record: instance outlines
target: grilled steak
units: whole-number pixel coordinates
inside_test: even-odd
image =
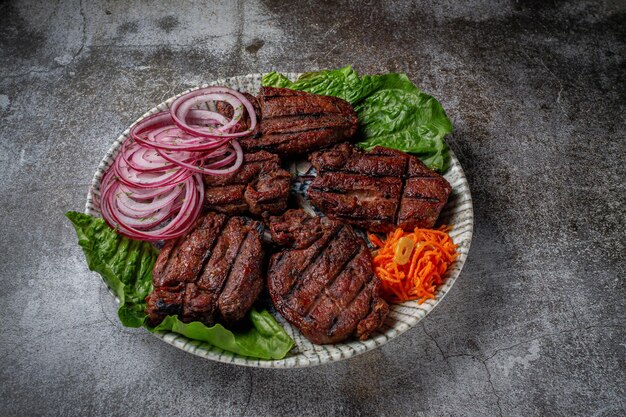
[[[337,343],[354,335],[364,341],[374,331],[381,327],[388,313],[389,307],[379,295],[380,282],[373,272],[370,253],[364,241],[356,235],[350,226],[332,220],[322,225],[319,218],[313,220],[302,210],[290,210],[280,217],[270,218],[270,229],[273,239],[279,243],[291,243],[293,246],[273,255],[270,260],[267,279],[269,293],[278,312],[301,331],[308,339],[317,344]]]
[[[311,154],[309,159],[318,172],[308,189],[307,196],[311,202],[329,217],[375,232],[386,232],[394,229],[396,225],[406,230],[411,230],[416,227],[432,228],[448,198],[451,188],[448,182],[441,176],[428,168],[417,158],[400,151],[380,147],[376,147],[370,152],[362,152],[346,142],[332,148]]]
[[[279,159],[276,155],[263,151],[254,153],[244,154],[244,161],[242,165],[237,171],[227,175],[219,176],[204,176],[205,190],[205,207],[210,210],[230,214],[240,214],[248,212],[259,216],[265,213],[274,214],[280,214],[286,210],[289,195],[290,181],[290,174],[281,168]]]
[[[281,156],[288,156],[299,155],[350,139],[356,133],[358,126],[358,118],[352,106],[347,102],[338,98],[318,95],[284,88],[261,87],[258,103],[259,103],[261,120],[258,134],[240,140],[241,145],[245,151],[251,152],[261,150],[266,150]]]
[[[160,252],[153,270],[153,292],[146,297],[147,306],[146,310],[151,325],[157,325],[168,315],[178,315],[179,319],[185,322],[200,321],[210,326],[219,321],[234,323],[242,319],[258,297],[263,285],[262,268],[264,255],[259,232],[260,223],[241,217],[227,218],[224,214],[209,213],[197,221],[195,228],[185,236],[168,242]]]

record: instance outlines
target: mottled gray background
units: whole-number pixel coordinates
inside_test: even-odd
[[[3,415],[258,415],[564,415],[624,415],[626,407],[625,381],[626,169],[626,2],[497,1],[367,2],[286,4],[282,1],[214,2],[90,1],[6,2],[0,3],[0,227],[1,291],[0,396]],[[444,302],[416,328],[383,347],[346,362],[302,370],[247,369],[206,361],[178,350],[142,331],[121,328],[116,319],[115,303],[95,274],[89,272],[64,211],[82,210],[91,176],[112,140],[144,111],[177,92],[218,77],[274,70],[297,71],[339,67],[351,63],[362,73],[405,72],[422,88],[440,100],[457,130],[447,139],[465,169],[474,196],[476,219],[474,240],[465,270]]]

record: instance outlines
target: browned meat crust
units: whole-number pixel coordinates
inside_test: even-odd
[[[371,152],[364,152],[347,143],[342,143],[329,149],[312,153],[309,158],[318,173],[308,189],[307,196],[311,202],[329,217],[375,232],[388,232],[398,226],[410,231],[416,227],[433,227],[451,191],[449,183],[440,175],[429,169],[417,158],[403,152],[377,146]]]
[[[195,228],[185,236],[168,242],[159,254],[153,272],[154,291],[146,298],[147,306],[146,310],[151,325],[157,325],[168,315],[176,315],[184,322],[200,321],[210,326],[219,321],[234,323],[242,319],[258,297],[263,285],[262,269],[264,254],[259,231],[260,223],[241,217],[233,217],[229,219],[223,214],[210,213],[198,220]]]
[[[205,190],[205,208],[211,210],[228,214],[238,214],[249,213],[260,216],[266,213],[271,214],[280,214],[286,210],[288,201],[290,185],[290,174],[280,167],[280,159],[275,155],[264,151],[260,152],[245,154],[243,164],[236,172],[222,176],[204,176]]]
[[[349,139],[354,136],[358,128],[358,117],[350,104],[339,98],[318,95],[284,88],[262,87],[260,91],[258,102],[260,110],[260,127],[257,134],[240,140],[243,149],[248,152],[266,150],[281,156],[290,156],[299,155],[331,145]]]
[[[379,295],[380,282],[373,272],[370,253],[363,240],[356,235],[350,226],[332,220],[323,225],[316,221],[316,227],[309,228],[311,221],[309,216],[301,210],[290,210],[284,216],[271,218],[272,236],[279,236],[279,242],[294,242],[294,247],[275,254],[271,257],[268,270],[267,283],[270,295],[278,312],[301,331],[312,342],[320,344],[336,343],[353,336],[364,340],[381,327],[388,313],[388,305]],[[302,232],[311,229],[311,234]]]
[[[323,229],[320,217],[314,216],[310,216],[303,210],[289,210],[281,216],[270,217],[269,222],[269,228],[271,235],[272,241],[280,246],[289,247],[293,249],[300,249],[308,247],[323,235]]]

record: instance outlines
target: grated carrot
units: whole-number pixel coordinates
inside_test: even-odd
[[[429,299],[434,299],[436,288],[443,283],[443,277],[448,268],[458,255],[456,251],[458,245],[454,244],[448,233],[452,227],[443,226],[438,229],[422,229],[416,228],[412,233],[404,232],[401,228],[389,233],[384,241],[372,233],[368,237],[376,248],[373,252],[373,264],[375,273],[381,281],[381,295],[389,302],[399,303],[411,300],[417,300],[420,304]],[[397,264],[395,257],[396,246],[402,237],[408,237],[413,240],[414,244],[409,260],[404,259],[405,264]]]

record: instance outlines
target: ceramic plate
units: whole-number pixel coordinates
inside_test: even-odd
[[[295,342],[295,346],[285,358],[280,360],[263,360],[250,358],[227,352],[203,342],[195,341],[178,334],[166,332],[154,335],[175,347],[205,358],[222,362],[247,366],[273,368],[291,368],[312,366],[346,359],[376,348],[399,336],[419,323],[448,293],[458,277],[467,257],[473,233],[473,209],[470,191],[462,167],[452,151],[450,151],[451,165],[445,176],[452,186],[452,193],[439,219],[440,223],[455,225],[450,234],[455,243],[459,245],[459,256],[449,269],[444,283],[438,290],[434,300],[429,300],[420,305],[416,301],[391,305],[390,313],[383,328],[366,341],[355,340],[333,345],[314,345],[301,335],[298,330],[285,321],[280,315],[273,311],[272,313]],[[91,215],[100,217],[99,193],[101,178],[119,151],[122,143],[128,138],[129,128],[114,142],[101,162],[94,176],[88,195],[85,212]],[[262,74],[251,74],[213,81],[198,88],[206,87],[210,85],[222,85],[256,95],[261,85]],[[134,123],[148,116],[167,109],[178,95],[154,107]],[[308,169],[308,167],[301,168],[294,164],[292,170]],[[293,81],[299,74],[288,74]]]

